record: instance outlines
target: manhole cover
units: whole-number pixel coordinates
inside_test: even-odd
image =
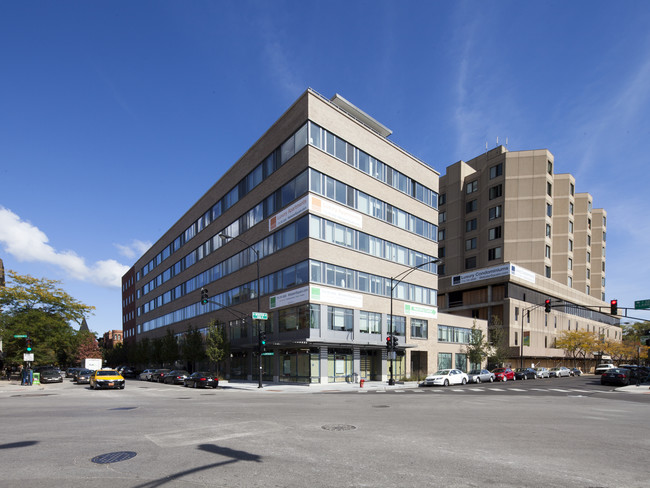
[[[107,409],[113,411],[118,410],[122,410],[122,411],[126,410],[130,410],[138,408],[139,407],[119,407],[115,408]]]
[[[322,429],[332,431],[343,431],[356,430],[356,426],[344,424],[331,424],[329,425],[324,425],[323,424]]]
[[[130,451],[120,451],[116,452],[108,453],[94,457],[91,461],[98,464],[108,464],[115,463],[127,460],[132,458],[136,456],[136,452]]]

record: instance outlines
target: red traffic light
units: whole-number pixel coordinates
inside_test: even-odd
[[[614,299],[610,301],[610,313],[613,315],[617,315],[617,301],[618,300]]]
[[[545,302],[545,312],[548,313],[551,311],[551,301],[550,299],[546,299]]]

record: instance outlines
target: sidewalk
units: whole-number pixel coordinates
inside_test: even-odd
[[[400,383],[390,386],[387,382],[375,381],[365,381],[362,388],[359,383],[329,383],[325,384],[315,383],[308,384],[302,383],[275,383],[263,382],[263,388],[259,388],[259,383],[255,381],[234,380],[228,381],[220,380],[219,386],[225,390],[243,390],[265,392],[308,393],[346,391],[382,391],[411,388],[418,388],[418,382],[410,382]]]

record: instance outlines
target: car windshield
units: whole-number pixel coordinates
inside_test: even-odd
[[[550,372],[551,371],[558,371],[561,369],[559,368],[551,368]]]
[[[81,370],[77,373],[81,375],[86,375],[92,373],[92,371],[87,369],[83,369],[85,370]]]
[[[499,368],[492,371],[495,373],[503,372],[506,370],[502,368]]]
[[[116,376],[118,375],[117,371],[113,370],[99,370],[101,371],[97,371],[96,376]]]
[[[436,372],[435,375],[440,375],[444,376],[449,375],[450,371],[451,370],[440,370]]]
[[[467,374],[480,374],[483,372],[480,370],[472,370]]]
[[[197,372],[192,375],[193,376],[200,376],[198,377],[212,376],[211,373],[207,372]]]

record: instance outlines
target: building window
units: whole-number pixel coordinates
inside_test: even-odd
[[[445,222],[446,220],[446,212],[440,212],[438,218],[438,223],[440,224]]]
[[[587,285],[586,288],[586,294],[589,295],[590,295],[590,292],[591,290],[589,285]]]
[[[552,205],[548,203],[546,205],[546,213],[548,217],[552,217]]]
[[[411,318],[411,336],[417,338],[428,339],[428,321],[423,319],[419,319]]]
[[[406,320],[404,316],[393,316],[394,320],[394,326],[391,326],[391,318],[389,315],[387,320],[388,326],[387,332],[391,334],[401,336],[405,336]]]
[[[606,224],[607,220],[606,216],[603,216],[603,227],[606,227]]]
[[[477,219],[475,218],[467,221],[466,222],[466,232],[470,232],[476,230],[477,228]]]
[[[569,232],[572,233],[574,232],[574,225],[573,221],[569,221]]]
[[[353,330],[353,310],[344,308],[330,306],[328,309],[328,330],[349,331]]]
[[[551,226],[550,224],[546,224],[546,237],[551,237]]]
[[[491,200],[502,196],[502,184],[500,184],[489,188],[489,200]]]
[[[588,267],[586,270],[587,279],[590,279],[590,270]]]
[[[547,171],[549,175],[552,175],[553,173],[553,163],[549,160],[547,160]]]
[[[569,243],[568,248],[569,251],[573,251],[573,240],[569,239]]]
[[[493,220],[501,217],[502,215],[502,208],[501,204],[496,206],[489,209],[489,220]]]
[[[440,194],[438,198],[438,201],[439,205],[447,204],[446,203],[446,193],[444,194]]]
[[[606,242],[606,233],[607,232],[603,231],[603,239],[602,237],[603,242]]]
[[[589,252],[587,252],[587,262],[590,263],[591,257],[591,253]]]
[[[493,179],[503,174],[503,163],[500,163],[496,165],[489,168],[489,179]]]
[[[497,226],[497,227],[489,229],[488,234],[488,236],[489,240],[493,240],[501,238],[502,234],[502,230],[501,226]]]
[[[499,259],[502,257],[502,249],[501,247],[497,247],[488,250],[488,260],[492,260]]]
[[[587,237],[587,246],[591,246],[591,235],[588,234]]]
[[[592,228],[592,223],[591,218],[588,218],[588,229],[591,230]]]
[[[438,342],[449,343],[469,344],[471,337],[472,329],[467,328],[457,327],[442,325],[438,325]]]
[[[570,276],[569,275],[567,283],[568,287],[572,288],[573,283],[572,281],[572,277]]]
[[[546,245],[545,248],[545,257],[547,258],[551,258],[551,247],[548,245]]]
[[[468,202],[466,202],[466,213],[470,213],[477,210],[478,208],[478,200],[476,199],[473,200]]]
[[[475,236],[474,238],[468,239],[465,242],[465,250],[468,251],[474,249],[476,249],[477,245],[477,239]]]
[[[451,369],[452,367],[452,353],[438,353],[438,370],[447,369]]]
[[[443,264],[439,264],[438,267],[438,274],[439,276],[443,276],[446,274],[445,269],[445,265]]]
[[[514,314],[514,319],[516,323],[518,321],[519,313],[519,307],[515,307]]]
[[[474,192],[478,191],[478,180],[474,180],[476,181],[471,182],[466,185],[466,194],[470,194]]]
[[[476,257],[474,256],[472,257],[470,257],[465,260],[465,269],[471,269],[476,268]]]
[[[548,337],[545,336],[545,348],[548,348]]]
[[[518,334],[516,330],[514,333],[514,345],[517,346],[518,344]]]
[[[365,333],[378,334],[382,334],[381,319],[381,314],[376,312],[360,311],[360,332]]]
[[[551,267],[549,266],[545,266],[545,275],[547,278],[551,278]]]
[[[553,196],[552,191],[552,183],[548,182],[547,183],[547,195],[552,197]]]
[[[439,247],[438,250],[438,258],[442,258],[445,257],[445,247]]]
[[[570,215],[574,215],[574,204],[575,203],[571,202],[569,204],[569,209]]]
[[[440,241],[444,241],[446,236],[446,229],[439,229],[438,232],[438,240]]]
[[[570,193],[573,197],[575,194],[575,185],[572,183],[570,183]]]
[[[572,258],[568,258],[568,270],[572,270],[573,268],[573,262]]]

